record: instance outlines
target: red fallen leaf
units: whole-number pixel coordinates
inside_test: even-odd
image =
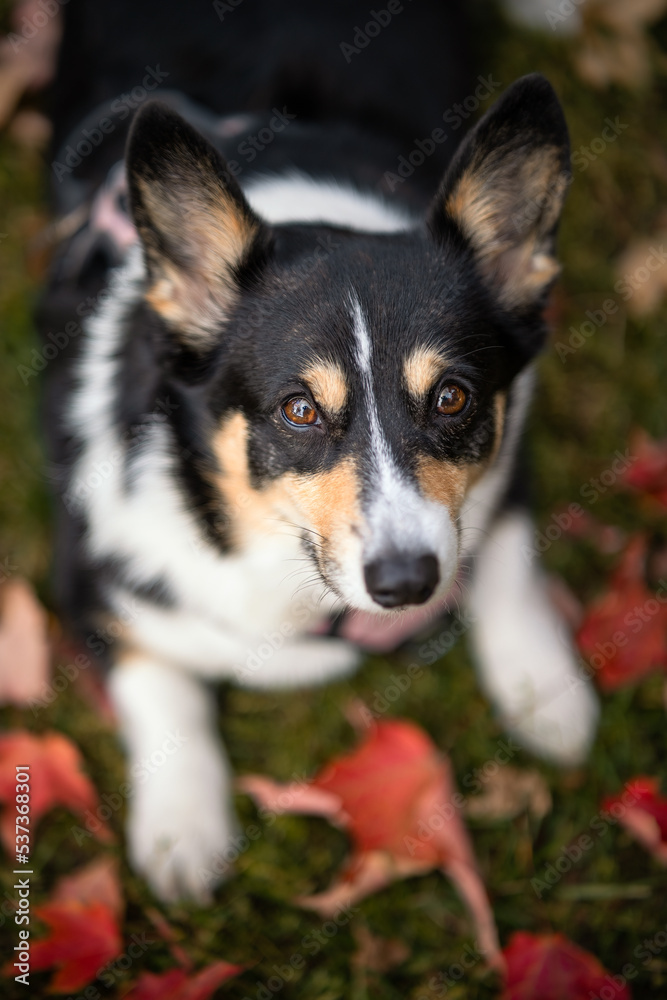
[[[614,1000],[632,1000],[627,986],[607,972],[596,957],[575,945],[562,934],[534,935],[527,932],[515,932],[503,952],[507,965],[504,991],[500,1000],[584,1000],[601,995],[602,989],[613,990]]]
[[[494,919],[467,833],[458,811],[464,800],[456,791],[449,759],[442,756],[426,734],[414,724],[399,720],[385,720],[372,725],[357,749],[325,766],[308,784],[280,785],[260,775],[242,777],[238,785],[261,805],[276,812],[320,814],[349,833],[354,847],[347,867],[338,881],[323,893],[295,900],[298,904],[328,916],[399,879],[425,873],[438,866],[453,880],[475,921],[479,943],[490,964],[502,965]]]
[[[219,986],[229,979],[243,972],[243,966],[235,965],[222,961],[213,963],[194,975],[190,975],[182,969],[175,969],[162,974],[143,973],[128,993],[124,995],[123,1000],[208,1000]]]
[[[72,900],[62,902],[54,902],[33,908],[34,915],[48,925],[51,930],[47,937],[30,942],[30,965],[33,972],[53,967],[57,969],[49,985],[49,992],[66,993],[79,990],[95,978],[99,970],[122,953],[122,940],[116,917],[104,903],[85,904]],[[4,967],[3,972],[7,975],[15,975],[15,971],[11,960]]]
[[[80,815],[96,809],[99,803],[97,793],[91,781],[82,771],[83,760],[77,747],[66,737],[56,732],[49,732],[42,736],[36,736],[24,730],[15,730],[0,737],[0,801],[6,804],[0,823],[0,835],[8,852],[13,852],[15,845],[15,825],[16,767],[28,765],[30,775],[29,830],[33,831],[41,816],[57,805],[61,805]],[[112,833],[101,821],[96,835],[102,840],[112,840]]]
[[[613,816],[661,863],[667,865],[667,797],[659,796],[659,780],[650,777],[639,776],[626,784],[625,791],[619,795],[605,798],[601,807]]]
[[[619,478],[620,484],[650,497],[663,507],[667,508],[667,440],[661,441],[656,441],[643,431],[638,431],[633,437],[631,447],[634,460]]]
[[[647,549],[646,540],[641,536],[635,536],[629,543],[612,578],[610,589],[591,605],[577,634],[578,646],[595,669],[600,688],[607,691],[635,682],[657,668],[667,668],[667,603],[660,602],[643,581]]]
[[[60,903],[74,901],[87,905],[97,902],[102,903],[119,919],[125,909],[118,871],[119,866],[117,859],[107,856],[95,860],[71,874],[59,879],[51,896],[51,901]]]
[[[30,585],[21,578],[8,581],[0,590],[0,701],[25,706],[41,694],[49,676],[50,653],[47,632],[47,614],[38,601]]]

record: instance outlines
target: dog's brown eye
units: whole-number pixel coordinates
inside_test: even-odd
[[[453,384],[447,384],[441,390],[438,397],[437,408],[438,413],[445,415],[454,415],[460,413],[463,409],[466,403],[467,399],[465,392],[457,385]]]
[[[319,416],[317,411],[307,399],[303,397],[294,397],[282,406],[282,412],[286,420],[290,423],[299,426],[313,425],[319,423]]]

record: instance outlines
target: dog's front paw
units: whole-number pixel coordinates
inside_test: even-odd
[[[187,899],[203,904],[210,901],[212,888],[231,872],[237,826],[230,804],[227,769],[217,747],[213,746],[202,752],[193,752],[193,746],[181,750],[182,758],[170,760],[148,772],[145,759],[132,767],[137,781],[127,827],[129,857],[134,868],[145,877],[155,894],[165,902]]]
[[[308,637],[277,648],[264,643],[241,664],[235,670],[238,683],[245,687],[264,690],[298,687],[334,681],[346,676],[356,668],[361,658],[359,649],[342,639]]]

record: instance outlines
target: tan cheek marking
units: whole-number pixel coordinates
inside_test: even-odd
[[[300,507],[308,517],[311,526],[329,541],[348,529],[352,529],[360,524],[359,496],[360,492],[356,464],[352,458],[346,458],[329,470],[312,476],[290,476],[290,487]]]
[[[410,394],[417,398],[425,396],[437,379],[445,371],[446,361],[442,353],[431,347],[419,346],[405,359],[404,370],[405,381]]]
[[[487,462],[487,466],[491,465],[495,460],[501,447],[506,414],[507,392],[498,392],[495,397],[494,405],[495,425],[495,439],[492,451]]]
[[[311,363],[302,373],[302,377],[311,389],[317,402],[321,404],[326,411],[336,414],[344,409],[348,396],[348,387],[343,370],[334,362],[323,360],[318,360]]]
[[[214,435],[212,446],[221,471],[215,476],[215,483],[225,501],[234,543],[242,545],[259,532],[272,533],[277,531],[275,504],[280,499],[279,494],[284,485],[284,477],[272,483],[264,490],[255,490],[251,484],[247,456],[248,424],[242,413],[238,412],[231,415]]]
[[[328,471],[311,476],[287,473],[260,490],[251,487],[247,458],[247,421],[241,413],[235,413],[225,421],[214,437],[213,446],[221,471],[216,478],[216,485],[226,502],[230,517],[233,542],[243,545],[256,538],[258,533],[274,535],[280,531],[280,521],[283,517],[286,529],[293,533],[295,524],[315,530],[321,537],[316,540],[326,546],[349,533],[360,523],[358,478],[354,461],[347,458]]]
[[[453,516],[457,515],[468,490],[478,482],[497,457],[501,444],[506,411],[506,392],[498,392],[495,397],[494,408],[495,441],[490,455],[484,462],[460,466],[453,463],[423,456],[418,465],[417,476],[423,494],[432,500],[446,506]]]
[[[447,507],[453,517],[457,515],[466,493],[469,478],[472,467],[456,465],[450,462],[443,461],[430,457],[422,457],[419,461],[417,471],[417,478],[422,492],[427,498]]]

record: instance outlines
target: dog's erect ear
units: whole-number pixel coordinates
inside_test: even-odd
[[[436,238],[454,222],[472,247],[480,269],[490,289],[506,308],[526,311],[542,305],[546,291],[560,270],[555,255],[556,229],[571,175],[568,130],[560,104],[550,83],[538,73],[515,82],[466,136],[450,165],[430,212],[429,225]]]
[[[238,277],[243,269],[259,258],[268,245],[269,231],[251,210],[220,154],[197,132],[177,114],[160,102],[150,102],[136,115],[129,137],[126,158],[131,211],[145,251],[149,277],[147,301],[188,346],[196,349],[210,346],[239,294]]]

